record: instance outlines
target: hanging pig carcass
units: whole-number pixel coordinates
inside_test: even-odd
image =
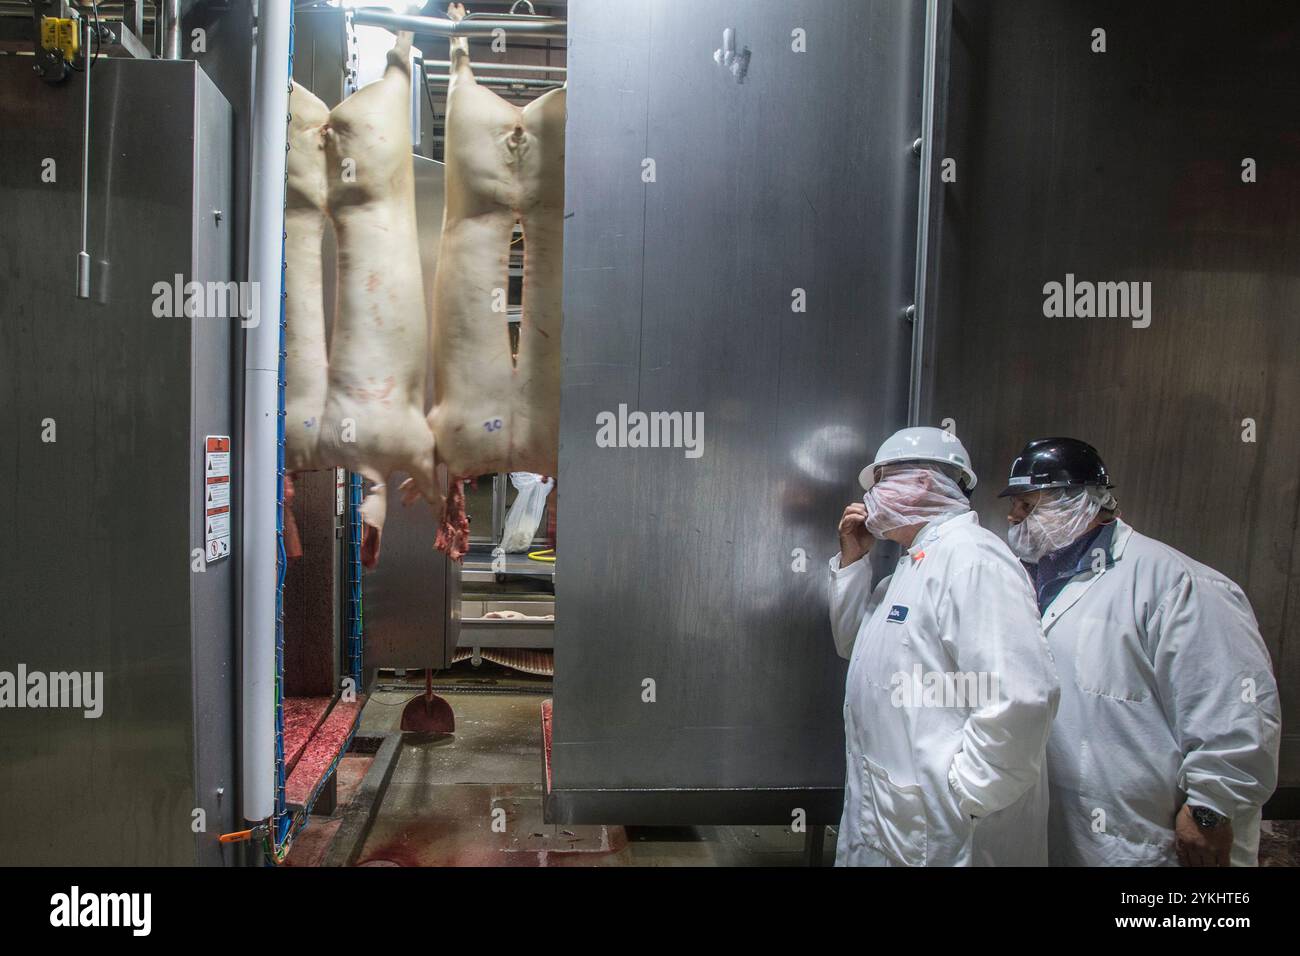
[[[360,89],[331,111],[324,133],[328,211],[335,231],[337,251],[338,303],[329,352],[328,382],[319,440],[319,461],[358,472],[372,483],[371,493],[361,507],[362,519],[371,531],[363,557],[368,565],[375,561],[387,506],[386,476],[396,471],[408,474],[415,489],[440,510],[443,502],[434,477],[434,440],[426,418],[425,390],[430,331],[418,245],[410,137],[411,33],[402,33],[390,53],[383,78]]]
[[[433,293],[435,341],[435,404],[429,415],[439,462],[446,464],[451,484],[437,545],[453,557],[461,557],[469,542],[461,482],[488,473],[523,471],[554,475],[557,469],[562,297],[565,89],[550,91],[521,110],[476,83],[469,61],[467,41],[460,37],[451,41],[451,70],[446,123],[446,196],[438,266]],[[514,223],[522,225],[524,248],[524,284],[517,361],[512,357],[507,322],[508,261]],[[448,12],[454,20],[464,16],[464,7],[454,3]]]
[[[286,466],[289,472],[319,468],[318,445],[328,386],[328,364],[323,293],[322,243],[327,213],[327,189],[324,129],[329,120],[329,108],[311,92],[294,82],[291,86],[285,222],[285,316],[285,407]]]

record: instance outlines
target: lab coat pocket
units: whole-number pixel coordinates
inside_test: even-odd
[[[861,665],[861,675],[865,682],[875,688],[893,692],[900,682],[910,676],[914,659],[909,632],[905,626],[885,621],[882,612],[878,611],[876,616],[864,637],[864,644]]]
[[[919,786],[900,786],[894,783],[884,769],[864,756],[862,776],[862,801],[860,811],[860,825],[864,842],[878,849],[896,863],[912,866],[925,866],[927,849],[927,826],[923,792]]]
[[[1078,638],[1075,646],[1074,679],[1077,686],[1087,693],[1122,701],[1139,702],[1150,698],[1154,671],[1136,635],[1126,630],[1120,622],[1085,617],[1080,623]]]

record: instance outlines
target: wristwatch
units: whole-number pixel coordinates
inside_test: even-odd
[[[1197,806],[1191,806],[1191,814],[1198,827],[1207,830],[1212,830],[1223,824],[1228,818],[1207,807]]]

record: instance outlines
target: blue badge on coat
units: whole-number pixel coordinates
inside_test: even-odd
[[[893,605],[890,609],[887,620],[893,623],[901,623],[905,621],[909,612],[909,607],[901,605]]]

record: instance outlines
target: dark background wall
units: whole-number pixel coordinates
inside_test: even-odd
[[[1283,690],[1283,785],[1300,786],[1300,537],[1297,533],[1300,462],[1300,10],[1292,3],[1166,3],[957,0],[954,5],[947,139],[942,153],[957,160],[957,182],[944,187],[938,314],[932,326],[923,422],[953,418],[983,480],[976,498],[986,525],[1003,530],[1005,508],[992,497],[1016,452],[1026,439],[1067,433],[1097,445],[1113,473],[1125,520],[1237,580],[1250,595]],[[1125,319],[1044,318],[1042,287],[1068,273],[1093,281],[1151,281],[1154,305],[1149,329],[1134,328]],[[1258,163],[1258,182],[1242,183],[1242,160],[1248,156]],[[1106,29],[1107,53],[1091,53],[1092,31]],[[1256,442],[1241,440],[1246,417],[1256,421]]]

